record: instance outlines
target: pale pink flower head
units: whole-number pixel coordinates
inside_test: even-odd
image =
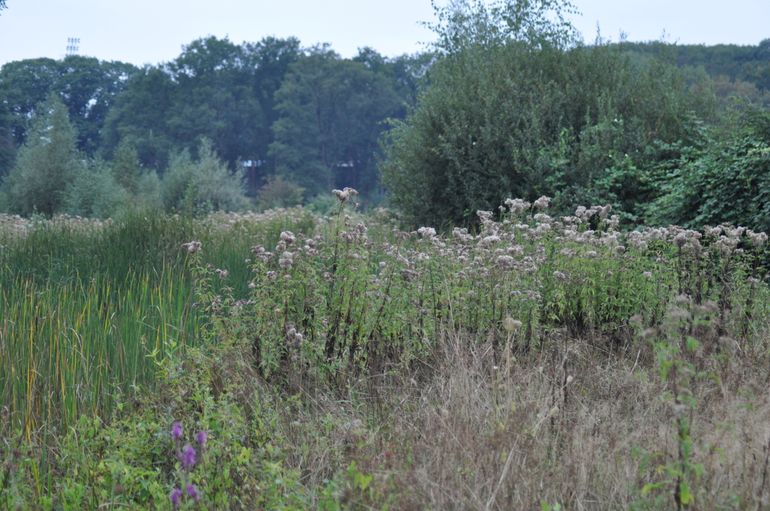
[[[201,250],[202,245],[200,241],[190,241],[192,242],[185,243],[181,246],[186,249],[189,254],[192,254],[197,252]]]
[[[549,197],[543,195],[536,200],[534,201],[533,206],[537,209],[546,209],[549,207],[551,200]]]

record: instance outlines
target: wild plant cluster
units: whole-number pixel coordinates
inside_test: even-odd
[[[686,508],[697,502],[717,501],[738,506],[765,500],[767,455],[740,476],[751,491],[706,491],[702,447],[692,437],[700,400],[718,387],[727,395],[746,384],[736,366],[766,362],[768,342],[767,234],[725,225],[694,231],[674,226],[623,232],[609,206],[580,207],[570,216],[555,218],[547,214],[550,199],[542,197],[533,203],[511,198],[496,212],[479,211],[476,231],[457,228],[444,237],[429,226],[406,232],[381,219],[360,217],[345,207],[356,198],[354,189],[335,190],[340,209],[312,236],[283,231],[276,245],[251,247],[249,297],[237,299],[225,286],[220,294],[211,292],[212,282],[229,282],[227,269],[196,265],[197,302],[206,312],[205,334],[212,342],[238,345],[260,378],[289,394],[310,395],[313,403],[323,388],[338,396],[356,394],[376,420],[368,428],[361,419],[345,420],[342,430],[357,430],[383,451],[374,471],[392,462],[398,442],[436,454],[437,446],[399,437],[412,428],[387,413],[403,413],[404,401],[415,399],[440,407],[440,430],[453,437],[459,433],[449,423],[454,413],[470,414],[479,399],[492,408],[494,438],[511,425],[520,392],[543,409],[531,410],[532,424],[516,434],[543,442],[545,468],[554,471],[567,456],[585,472],[585,462],[568,446],[570,431],[582,420],[592,423],[590,436],[602,438],[602,417],[580,414],[594,392],[606,399],[611,390],[592,388],[585,361],[597,359],[627,380],[643,375],[658,383],[645,398],[656,410],[652,427],[673,427],[672,449],[657,450],[649,439],[627,446],[623,459],[635,462],[637,482],[612,480],[610,466],[584,478],[608,477],[595,497],[553,491],[554,502],[598,508]],[[489,467],[472,464],[447,486],[465,488],[451,498],[400,499],[398,507],[499,508],[549,506],[547,495],[519,493],[510,471],[517,459],[515,446],[503,460],[495,458],[500,441],[476,445],[491,464],[494,484],[477,480]],[[452,409],[431,393],[454,378],[453,371],[484,382],[459,391],[467,401]],[[399,470],[409,474],[418,469],[409,463],[385,475],[386,484],[406,493]],[[466,428],[489,429],[487,409],[467,418]],[[392,401],[407,380],[415,385],[396,407]],[[207,248],[193,241],[185,247],[195,257]],[[318,485],[335,475],[328,465],[320,470]],[[768,434],[763,432],[751,449],[761,449]],[[440,448],[456,451],[465,447],[450,442]],[[300,467],[313,456],[297,454]],[[305,412],[328,407],[308,403]],[[413,420],[421,414],[412,409],[405,414]],[[411,451],[403,457],[419,457],[421,453]],[[619,493],[617,484],[629,486]],[[370,495],[362,502],[378,501]]]
[[[180,244],[193,235],[207,243],[209,257],[227,265],[234,276],[249,273],[240,253],[248,251],[249,238],[277,239],[281,230],[290,228],[302,233],[315,227],[314,218],[300,209],[238,215],[215,214],[195,222],[188,218],[140,212],[104,221],[63,215],[47,219],[0,215],[0,437],[0,458],[11,452],[27,452],[29,461],[35,468],[38,492],[52,484],[54,475],[48,468],[63,434],[77,426],[81,417],[108,419],[119,404],[153,389],[165,364],[200,343],[198,312],[192,307],[192,282]]]
[[[35,458],[33,443],[20,450],[5,441],[0,469],[0,502],[11,507],[39,503],[44,507],[295,509],[741,509],[766,507],[769,498],[770,400],[765,390],[770,373],[770,290],[767,285],[768,235],[724,224],[698,231],[672,227],[623,231],[609,206],[578,207],[571,216],[550,216],[547,196],[531,203],[511,198],[496,211],[478,211],[476,227],[441,233],[429,226],[406,232],[386,210],[364,215],[355,212],[356,190],[335,190],[336,213],[310,222],[301,210],[264,216],[216,215],[199,220],[171,247],[182,270],[167,286],[186,285],[183,299],[151,303],[183,303],[193,315],[196,341],[160,355],[149,346],[135,348],[156,372],[154,382],[143,380],[149,392],[119,392],[109,410],[86,407],[77,399],[94,384],[107,385],[107,374],[80,384],[53,385],[68,371],[40,363],[42,350],[25,359],[46,387],[69,397],[72,410],[102,411],[67,420],[68,430],[49,437],[46,462]],[[174,422],[205,433],[204,440],[186,441]],[[0,385],[6,393],[29,388],[20,377],[17,386]],[[112,336],[92,334],[94,348]],[[105,364],[78,365],[82,375]],[[17,421],[24,411],[11,407],[10,422]],[[108,358],[110,371],[121,367],[120,358]],[[5,332],[0,347],[15,346]],[[40,347],[47,350],[56,337],[51,334]],[[197,463],[204,443],[206,463]]]
[[[310,236],[283,231],[275,246],[253,245],[249,259],[252,272],[247,299],[205,295],[211,279],[228,282],[227,269],[199,268],[199,299],[208,312],[211,337],[249,342],[262,375],[332,375],[378,373],[392,367],[411,367],[428,362],[440,339],[459,334],[491,346],[494,365],[510,364],[514,357],[540,350],[554,330],[562,330],[571,337],[589,339],[612,349],[633,349],[637,330],[659,326],[676,296],[687,296],[695,305],[708,308],[719,337],[709,340],[711,350],[753,350],[768,332],[752,320],[766,315],[759,298],[767,289],[762,283],[767,234],[726,226],[707,228],[705,233],[673,227],[621,232],[609,206],[579,207],[572,216],[555,218],[546,214],[550,199],[542,197],[533,203],[511,198],[498,212],[478,211],[478,231],[455,228],[449,236],[440,236],[429,226],[409,232],[378,222],[370,229],[365,218],[353,214],[343,207],[350,197],[341,191],[338,213],[325,221],[321,233]]]

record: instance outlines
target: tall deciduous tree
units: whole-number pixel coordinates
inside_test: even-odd
[[[92,57],[70,56],[60,61],[44,58],[23,60],[5,64],[0,71],[0,103],[5,104],[10,116],[11,127],[17,146],[24,142],[30,119],[34,116],[36,107],[42,104],[50,93],[58,94],[68,109],[70,117],[78,133],[78,148],[90,155],[94,155],[101,146],[101,134],[107,114],[115,99],[125,88],[127,80],[137,69],[131,64],[100,61]]]
[[[309,197],[335,187],[350,186],[355,187],[365,194],[375,191],[378,179],[375,162],[379,134],[385,129],[385,120],[402,112],[403,103],[396,93],[393,83],[361,62],[340,59],[338,55],[325,47],[319,47],[295,63],[276,95],[278,119],[273,126],[275,140],[270,147],[270,154],[275,160],[277,173],[305,188]]]
[[[100,61],[96,58],[79,56],[69,56],[59,62],[59,77],[56,86],[69,110],[70,117],[78,133],[78,148],[90,156],[96,155],[102,144],[101,137],[106,118],[117,97],[125,90],[127,80],[137,72],[136,67],[130,64],[119,62]]]
[[[197,148],[196,141],[203,137],[211,140],[218,153],[232,168],[239,159],[266,161],[268,145],[272,142],[271,125],[276,116],[274,94],[282,82],[289,66],[299,55],[298,40],[267,38],[255,44],[236,45],[226,39],[210,37],[191,42],[175,60],[163,66],[145,68],[129,82],[125,93],[119,98],[108,119],[105,136],[105,153],[112,154],[121,139],[128,137],[135,142],[142,165],[165,169],[171,151],[186,148],[194,153]]]
[[[186,46],[181,55],[167,66],[175,85],[173,102],[168,114],[167,122],[171,138],[180,146],[185,146],[192,150],[196,141],[203,137],[210,139],[220,155],[232,166],[240,158],[250,158],[251,145],[260,135],[260,127],[265,125],[265,117],[254,89],[254,70],[247,64],[242,47],[234,44],[228,40],[211,37],[197,40]]]
[[[11,62],[3,65],[0,71],[0,102],[5,105],[11,118],[11,129],[15,143],[19,146],[24,143],[31,120],[34,116],[36,107],[44,104],[47,97],[53,92],[58,92],[57,82],[59,73],[59,64],[55,60],[47,58],[40,58]]]
[[[129,81],[125,92],[118,97],[106,119],[104,137],[104,152],[109,155],[113,153],[122,140],[130,140],[137,150],[140,162],[146,167],[165,168],[173,144],[166,123],[173,99],[174,84],[168,73],[156,67],[147,66],[132,77]]]
[[[16,149],[12,129],[12,122],[11,117],[7,110],[7,106],[0,102],[0,180],[12,167],[15,159]]]
[[[267,37],[256,43],[244,45],[245,58],[250,68],[254,70],[254,92],[260,103],[264,117],[264,124],[255,126],[258,135],[252,142],[253,154],[243,154],[244,157],[254,158],[263,161],[263,166],[270,172],[274,167],[273,162],[269,160],[269,146],[274,140],[272,126],[279,116],[276,106],[276,93],[282,85],[291,65],[301,57],[301,53],[299,40],[295,38],[282,39],[271,37]]]

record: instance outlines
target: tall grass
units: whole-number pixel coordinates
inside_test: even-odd
[[[188,298],[192,289],[188,281],[175,279],[175,271],[162,269],[157,274],[129,272],[119,284],[105,276],[95,276],[88,281],[73,279],[70,283],[55,285],[40,285],[27,278],[18,277],[0,291],[3,318],[0,324],[0,398],[10,412],[12,429],[20,427],[29,442],[41,433],[53,433],[72,424],[80,414],[107,416],[112,407],[115,393],[137,388],[152,382],[159,362],[196,339],[197,323]]]
[[[300,232],[310,232],[314,226],[312,218],[298,209],[288,214],[236,215],[217,215],[201,220],[138,211],[106,222],[67,217],[35,221],[12,217],[0,217],[0,404],[6,420],[0,421],[0,434],[21,434],[28,441],[43,441],[68,428],[81,415],[109,417],[118,395],[152,387],[162,364],[189,345],[200,342],[198,315],[193,304],[193,284],[182,243],[198,238],[205,242],[204,262],[227,270],[233,275],[234,291],[245,295],[250,264],[243,258],[253,243],[275,243],[282,229],[290,227]]]

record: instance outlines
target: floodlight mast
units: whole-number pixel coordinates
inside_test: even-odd
[[[65,55],[68,56],[73,56],[78,54],[80,42],[80,38],[76,37],[69,37],[67,40],[66,52]]]

